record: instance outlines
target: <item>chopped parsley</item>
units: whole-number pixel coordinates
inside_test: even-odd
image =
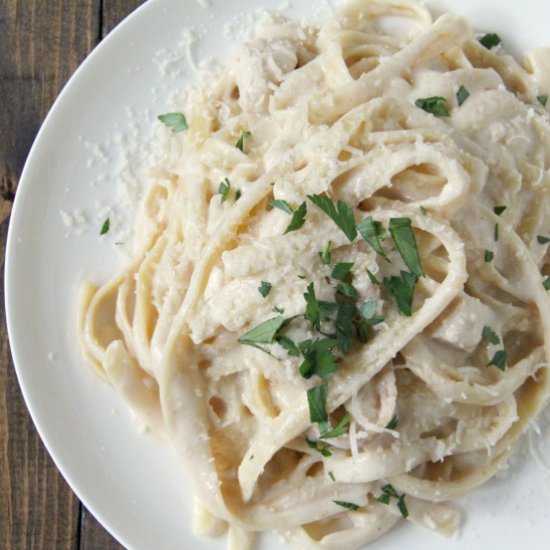
[[[311,440],[306,437],[305,439],[307,444],[309,448],[313,449],[320,453],[324,457],[328,457],[332,456],[332,452],[330,451],[331,445],[327,443],[320,445],[318,441]]]
[[[497,223],[494,228],[494,240],[495,242],[499,240],[499,224]]]
[[[325,382],[319,386],[312,388],[307,391],[307,397],[310,417],[310,421],[316,423],[324,423],[328,422],[328,414],[326,410],[326,403],[328,391],[328,383]]]
[[[321,434],[319,438],[326,439],[337,437],[342,435],[346,433],[347,429],[350,419],[350,415],[346,412],[345,416],[342,419],[336,426]]]
[[[470,95],[469,91],[462,85],[461,85],[456,94],[456,96],[457,102],[459,107],[467,100]]]
[[[259,287],[258,286],[258,290],[263,297],[265,298],[270,292],[272,288],[272,284],[268,282],[264,281],[261,281],[261,283]]]
[[[389,230],[395,243],[396,247],[405,263],[412,273],[418,277],[426,275],[422,267],[418,249],[414,233],[412,230],[412,223],[410,218],[391,218],[389,224]]]
[[[242,192],[240,189],[236,191],[235,196],[235,201],[237,201],[241,198],[242,194]]]
[[[284,233],[285,234],[300,229],[304,225],[305,221],[305,217],[307,213],[307,206],[305,202],[304,202],[293,212],[291,221]]]
[[[307,289],[303,296],[306,302],[306,306],[305,317],[315,329],[320,330],[320,316],[319,305],[315,293],[314,284],[312,281],[307,287]]]
[[[352,511],[356,511],[361,507],[355,504],[343,501],[334,500],[333,502],[338,505],[344,508],[348,509]]]
[[[392,497],[397,499],[397,506],[403,518],[406,519],[409,515],[407,507],[405,503],[405,494],[399,495],[393,486],[387,483],[382,489],[382,493],[377,499],[377,501],[388,506]]]
[[[378,305],[376,301],[369,301],[364,303],[359,306],[359,311],[362,317],[366,322],[372,326],[376,325],[384,321],[384,317],[377,317],[377,309]]]
[[[482,337],[485,341],[494,345],[498,345],[500,342],[500,340],[497,334],[488,326],[484,326],[482,332]]]
[[[498,34],[494,33],[489,33],[480,38],[479,41],[485,48],[490,50],[491,49],[501,44],[501,39]]]
[[[244,131],[241,135],[241,136],[235,145],[235,147],[241,151],[243,153],[246,145],[246,143],[252,136],[252,135],[250,131]]]
[[[173,133],[178,133],[184,131],[188,129],[188,124],[186,118],[184,114],[180,112],[176,112],[172,113],[163,114],[158,116],[158,120],[164,124],[167,127],[171,129]]]
[[[546,290],[550,290],[550,277],[547,277],[543,282],[543,286],[545,289]]]
[[[548,95],[544,94],[545,95],[541,95],[537,96],[537,99],[542,106],[546,107],[548,100]]]
[[[300,353],[299,349],[293,341],[289,338],[285,336],[277,336],[276,341],[287,351],[289,356],[299,357]]]
[[[337,226],[341,229],[349,240],[352,241],[357,237],[357,231],[354,215],[352,208],[343,201],[339,199],[336,205],[335,205],[331,198],[326,195],[308,195],[308,199],[316,206],[332,219]]]
[[[503,205],[499,205],[501,206],[495,206],[493,209],[494,213],[498,216],[500,216],[507,208],[507,206]]]
[[[386,256],[381,244],[381,239],[385,238],[385,232],[380,222],[376,221],[370,216],[357,223],[357,229],[362,238],[379,254],[385,258]]]
[[[335,482],[336,481],[334,475],[332,471],[330,471],[329,470],[328,475],[333,482]]]
[[[412,273],[402,270],[399,276],[394,276],[384,279],[385,286],[389,293],[394,297],[400,314],[406,316],[412,316],[412,305],[417,277]]]
[[[504,371],[506,367],[507,353],[505,350],[496,351],[489,363],[488,362],[487,367],[492,365],[499,369],[499,370]]]
[[[261,347],[257,344],[272,344],[278,332],[288,321],[282,315],[268,320],[260,324],[241,336],[238,340],[239,343],[256,347]]]
[[[102,236],[108,233],[110,229],[110,218],[106,218],[101,228],[100,232],[100,236]]]
[[[223,204],[227,199],[228,198],[231,187],[231,186],[230,182],[228,178],[225,178],[219,185],[218,192],[221,196],[221,203]]]
[[[337,280],[343,281],[350,272],[354,264],[355,263],[337,263],[334,267],[331,274],[331,278]]]
[[[351,284],[345,283],[340,283],[337,288],[337,293],[347,297],[351,299],[352,300],[357,301],[358,297],[358,295],[357,291]]]
[[[489,250],[485,250],[484,257],[484,261],[487,263],[491,262],[493,260],[494,256],[494,252],[493,252]]]
[[[449,117],[450,114],[445,104],[446,100],[444,97],[436,96],[426,98],[420,98],[415,101],[415,105],[421,109],[436,116],[445,117]]]
[[[427,215],[428,212],[426,208],[422,205],[419,208],[421,213],[423,216]]]
[[[398,419],[397,415],[394,415],[392,419],[388,423],[385,427],[386,429],[391,430],[395,430],[397,427],[398,423]]]
[[[282,315],[283,313],[284,315],[285,310],[284,308],[276,307],[275,307],[271,310],[274,312]]]
[[[397,502],[397,506],[400,512],[402,517],[405,519],[409,516],[409,513],[407,507],[405,503],[405,496],[404,494],[399,497],[399,498]]]
[[[292,215],[294,211],[287,201],[283,200],[279,200],[273,199],[269,201],[268,200],[268,204],[273,207],[278,209],[290,215]]]
[[[546,244],[550,242],[550,237],[543,236],[539,235],[537,235],[537,242],[540,244]]]
[[[380,285],[380,283],[376,276],[368,269],[366,269],[367,274],[370,280],[373,285]]]
[[[330,249],[332,242],[328,241],[324,244],[322,252],[319,253],[320,258],[323,264],[327,265],[330,264],[331,260],[331,253]]]
[[[327,381],[333,376],[337,369],[334,355],[332,351],[336,344],[334,340],[325,339],[327,340],[318,340],[310,344],[303,350],[304,360],[298,369],[300,373],[305,379],[309,378],[314,374],[320,377],[322,380]]]
[[[338,303],[338,312],[334,324],[336,331],[336,338],[338,342],[338,346],[343,353],[348,354],[351,348],[353,329],[353,322],[356,315],[356,309],[355,305],[345,301]]]

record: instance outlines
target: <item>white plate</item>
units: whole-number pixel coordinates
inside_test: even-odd
[[[169,95],[193,79],[193,72],[177,62],[168,67],[168,77],[160,79],[155,56],[160,49],[177,50],[183,28],[194,27],[199,38],[195,51],[202,57],[228,51],[230,40],[224,35],[224,23],[244,20],[260,4],[277,9],[283,0],[214,0],[209,10],[192,0],[150,0],[114,31],[82,65],[58,99],[41,130],[30,155],[19,186],[9,233],[6,266],[6,303],[12,351],[23,393],[39,432],[61,472],[84,503],[120,542],[131,549],[224,548],[224,541],[196,540],[191,533],[191,497],[185,475],[172,451],[148,436],[141,435],[116,394],[89,371],[76,343],[75,317],[78,286],[85,277],[101,281],[121,263],[116,249],[117,227],[105,238],[99,238],[101,209],[93,202],[115,203],[116,145],[107,141],[116,133],[145,137],[157,114],[169,107]],[[371,546],[375,549],[419,548],[436,550],[528,547],[532,550],[548,548],[550,537],[548,475],[534,461],[520,459],[513,464],[506,479],[495,479],[463,502],[467,518],[460,540],[448,540],[406,524]],[[550,4],[545,0],[465,0],[435,0],[429,4],[439,11],[446,9],[468,16],[478,30],[499,32],[510,51],[516,52],[550,43],[547,27],[550,20]],[[82,235],[64,225],[59,210],[70,212],[82,207],[94,221]],[[294,16],[312,11],[308,0],[292,0],[292,8],[284,12]],[[283,548],[276,536],[263,538],[261,549]],[[87,143],[104,142],[104,158],[96,151],[95,161]],[[127,115],[136,112],[137,127],[133,127]]]

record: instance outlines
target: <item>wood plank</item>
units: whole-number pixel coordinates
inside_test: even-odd
[[[107,0],[103,2],[102,33],[102,37],[106,36],[112,29],[128,15],[142,4],[144,3],[144,0],[118,0],[114,2]]]
[[[0,111],[0,254],[4,257],[9,213],[23,164],[42,120],[65,82],[96,42],[99,34],[99,0],[0,0],[0,95],[3,107]],[[2,297],[0,306],[0,539],[2,548],[77,550],[79,543],[79,503],[62,478],[44,448],[30,419],[19,389],[10,356]],[[0,280],[3,290],[3,265]]]
[[[80,550],[122,550],[123,546],[118,543],[101,525],[89,511],[82,505],[81,511]]]
[[[123,547],[109,534],[86,508],[82,505],[81,516],[80,550],[121,550]],[[130,13],[142,4],[144,0],[118,0],[115,2],[107,0],[103,2],[102,17],[102,28],[100,32],[103,38],[121,21]]]

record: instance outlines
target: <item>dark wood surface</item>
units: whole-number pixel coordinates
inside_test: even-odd
[[[0,0],[0,230],[2,258],[3,262],[11,206],[25,160],[40,125],[63,86],[84,58],[119,21],[141,4],[144,0]],[[15,374],[10,353],[5,320],[3,292],[3,264],[0,281],[2,291],[0,329],[0,546],[7,549],[68,550],[109,550],[122,548],[97,522],[78,500],[57,470],[37,434],[22,398]]]

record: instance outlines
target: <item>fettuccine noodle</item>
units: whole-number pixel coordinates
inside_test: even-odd
[[[549,50],[534,52],[522,67],[498,45],[475,35],[464,19],[447,14],[434,21],[427,7],[402,1],[355,0],[317,29],[270,16],[260,23],[252,40],[238,46],[232,62],[188,93],[181,107],[189,129],[158,126],[164,157],[157,167],[137,224],[134,260],[102,287],[85,285],[79,321],[82,346],[97,372],[112,384],[147,426],[166,435],[182,457],[197,496],[195,531],[213,537],[228,530],[232,549],[251,548],[254,531],[275,530],[297,548],[357,550],[389,530],[402,518],[449,536],[457,530],[461,515],[452,501],[490,479],[506,461],[527,424],[538,413],[547,394],[550,339],[549,254],[550,125],[545,105],[550,88]],[[389,29],[387,17],[401,19],[401,28]]]

